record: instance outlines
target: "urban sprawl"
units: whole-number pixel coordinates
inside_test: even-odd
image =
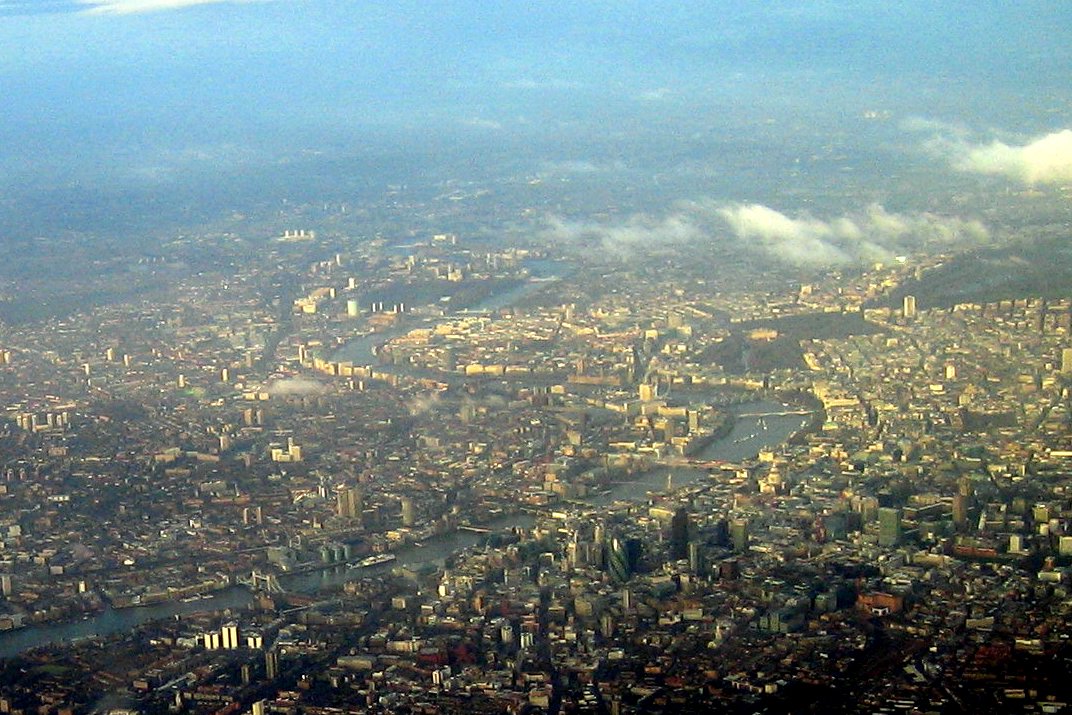
[[[941,254],[801,277],[757,266],[761,259],[674,248],[625,260],[601,250],[441,233],[347,239],[329,231],[290,227],[256,241],[224,234],[177,238],[110,275],[155,286],[143,297],[90,305],[70,315],[0,326],[0,639],[85,624],[83,637],[17,649],[0,662],[0,713],[271,713],[1012,712],[1066,711],[1072,548],[1071,302],[1033,295],[932,308],[905,288],[952,259]],[[134,627],[108,630],[105,625],[126,613],[146,614]],[[207,249],[214,257],[195,268],[183,261]]]

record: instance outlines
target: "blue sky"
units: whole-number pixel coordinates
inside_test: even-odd
[[[359,0],[286,0],[203,2],[192,0],[0,0],[0,75],[14,120],[36,125],[67,122],[107,130],[118,122],[176,124],[194,132],[209,131],[207,124],[328,126],[345,121],[419,121],[418,111],[456,116],[464,109],[486,114],[489,121],[511,120],[510,112],[543,91],[569,115],[572,101],[587,98],[693,100],[728,92],[787,94],[819,77],[848,85],[891,82],[897,77],[945,77],[977,92],[1018,81],[1029,94],[1033,84],[1048,85],[1070,64],[1067,24],[1072,15],[1061,3],[1039,4],[958,3],[952,10],[933,3],[841,2],[541,2],[363,2]],[[299,120],[290,110],[304,107],[306,116]]]
[[[367,144],[372,132],[424,140],[457,132],[489,141],[593,137],[642,129],[669,142],[693,132],[705,116],[714,132],[722,120],[749,113],[776,119],[833,123],[873,108],[898,121],[916,117],[964,126],[980,133],[976,140],[1027,141],[1069,126],[1072,5],[1057,2],[959,3],[852,1],[661,0],[502,2],[468,0],[372,2],[349,0],[0,0],[0,82],[7,117],[0,125],[0,165],[9,183],[85,181],[89,170],[100,183],[157,181],[196,166],[251,166],[296,149],[330,150]]]

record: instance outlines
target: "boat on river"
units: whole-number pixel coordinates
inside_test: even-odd
[[[363,558],[355,563],[348,565],[348,568],[367,568],[373,566],[391,562],[397,559],[397,555],[389,552],[384,554],[377,554]]]

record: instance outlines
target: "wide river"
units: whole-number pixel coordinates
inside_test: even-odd
[[[477,304],[468,309],[449,314],[443,317],[426,319],[417,323],[409,323],[355,338],[338,348],[331,356],[331,360],[338,362],[350,362],[356,365],[366,365],[374,362],[374,350],[388,341],[417,327],[431,327],[440,322],[447,321],[466,315],[493,312],[520,303],[526,298],[540,291],[550,283],[573,274],[574,269],[570,264],[544,259],[529,259],[524,262],[531,278],[512,287],[490,295]],[[394,371],[389,367],[384,367],[385,371]]]
[[[239,608],[251,602],[251,593],[243,587],[233,587],[214,593],[210,598],[186,603],[178,602],[123,609],[108,608],[98,614],[76,622],[30,626],[0,634],[0,658],[10,657],[20,652],[43,645],[128,631],[143,623],[199,611]],[[428,563],[440,563],[447,557],[479,542],[484,536],[473,532],[459,531],[427,539],[421,546],[408,546],[397,551],[398,560],[393,564],[350,570],[340,567],[315,572],[281,576],[280,583],[288,592],[314,593],[335,587],[343,583],[398,564],[415,566]],[[747,416],[737,418],[731,431],[722,438],[713,442],[699,455],[705,459],[738,462],[752,457],[765,447],[773,447],[782,443],[807,423],[807,416],[771,414],[765,417]],[[617,500],[638,501],[644,499],[649,491],[662,491],[666,485],[668,469],[660,468],[639,474],[634,480],[617,484],[607,494],[591,499],[589,503],[598,506]],[[781,403],[762,400],[734,406],[734,414],[778,413],[785,409]],[[673,469],[673,487],[680,487],[707,477],[707,471],[692,469]],[[529,527],[534,521],[530,515],[518,515],[504,518],[486,525],[494,530],[514,526]]]

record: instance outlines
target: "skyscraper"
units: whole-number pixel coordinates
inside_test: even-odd
[[[703,551],[700,543],[695,541],[690,541],[687,546],[689,564],[689,568],[692,573],[698,575],[704,575],[706,571],[706,566]]]
[[[277,678],[279,674],[279,664],[278,653],[275,649],[265,652],[265,658],[266,678],[269,680],[273,680]]]
[[[671,522],[670,531],[670,559],[675,561],[684,559],[688,557],[689,528],[689,517],[687,509],[682,506],[677,509],[674,514]]]
[[[882,507],[878,509],[879,533],[879,545],[884,546],[895,546],[899,544],[901,540],[901,510],[897,508]]]
[[[731,542],[734,550],[740,552],[747,551],[749,543],[749,523],[747,519],[743,518],[739,518],[733,520],[730,524],[729,529]]]
[[[962,528],[966,525],[968,517],[968,511],[970,503],[970,499],[967,495],[959,493],[953,496],[952,511],[953,524],[958,528]]]
[[[342,487],[337,493],[337,515],[342,518],[353,519],[361,519],[364,509],[363,498],[360,488],[354,487]]]
[[[909,295],[905,295],[903,298],[903,318],[912,318],[916,317],[917,313],[916,300],[915,296]]]
[[[237,624],[232,622],[226,624],[221,627],[221,634],[222,648],[227,649],[235,649],[239,647],[239,636]]]
[[[613,579],[619,583],[624,583],[629,579],[631,572],[628,555],[625,543],[616,538],[612,540],[608,561],[608,571]]]

